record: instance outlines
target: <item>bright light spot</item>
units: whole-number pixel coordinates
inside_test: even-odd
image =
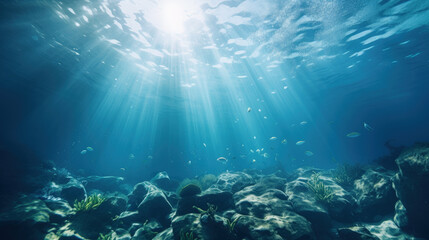
[[[184,31],[184,24],[185,14],[184,10],[181,6],[174,2],[167,2],[162,6],[163,12],[163,24],[162,29],[167,31],[171,33],[183,33]]]

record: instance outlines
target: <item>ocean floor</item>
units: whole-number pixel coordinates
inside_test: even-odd
[[[161,172],[152,178],[133,186],[125,182],[123,178],[114,176],[75,176],[65,169],[58,169],[50,164],[38,175],[43,187],[15,198],[12,204],[3,207],[0,216],[0,231],[3,239],[44,239],[48,240],[65,239],[131,239],[135,240],[158,239],[193,240],[198,239],[245,240],[258,239],[274,240],[287,239],[295,240],[314,239],[429,239],[429,229],[427,221],[429,213],[429,145],[418,144],[405,150],[389,162],[385,159],[367,166],[343,165],[331,170],[301,168],[291,173],[277,172],[266,174],[253,170],[237,172],[225,172],[217,176],[210,174],[179,181],[170,178],[166,172]]]

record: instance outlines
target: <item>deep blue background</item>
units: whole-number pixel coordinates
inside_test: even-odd
[[[21,161],[32,162],[21,155],[24,150],[34,152],[34,162],[50,160],[75,172],[82,168],[86,174],[120,175],[136,180],[150,177],[156,172],[165,170],[174,176],[190,176],[211,172],[249,168],[263,169],[281,167],[288,170],[303,166],[330,168],[341,162],[366,163],[389,153],[384,144],[389,141],[394,145],[410,145],[417,141],[429,141],[429,69],[427,39],[429,39],[429,29],[424,27],[396,35],[379,42],[361,58],[360,63],[349,69],[348,56],[341,56],[327,62],[291,70],[292,62],[280,65],[280,69],[264,81],[258,80],[258,74],[251,62],[242,63],[242,69],[250,77],[233,85],[238,96],[231,96],[225,84],[218,84],[220,78],[214,77],[208,84],[212,99],[210,107],[198,98],[191,98],[174,78],[159,76],[161,83],[155,93],[150,86],[139,95],[128,92],[126,87],[112,99],[104,98],[112,92],[112,83],[106,81],[109,62],[115,64],[121,57],[107,45],[88,46],[90,38],[95,38],[93,27],[81,28],[89,35],[85,38],[79,37],[63,22],[58,22],[50,9],[43,5],[13,2],[0,4],[0,137],[2,150],[16,155],[14,162],[3,162],[3,166],[20,166]],[[284,73],[294,77],[286,83],[293,94],[279,91],[271,95],[267,88],[282,89],[282,82],[269,79],[281,79]],[[91,49],[91,53],[83,51],[78,58],[60,46],[50,47],[53,38],[70,48]],[[271,156],[267,159],[250,154],[250,149],[263,148]],[[94,69],[91,60],[101,53],[107,64]],[[34,39],[35,31],[31,24],[39,25],[45,32],[46,39]],[[237,110],[234,97],[253,99]],[[346,134],[355,131],[362,133],[359,138],[347,138]],[[359,48],[351,43],[346,46],[337,46],[345,51]],[[88,145],[96,150],[85,155],[79,153]],[[225,165],[215,160],[224,155],[229,161]],[[371,132],[364,129],[364,121],[375,129]],[[109,106],[108,111],[96,112],[105,105]],[[294,144],[301,140],[307,141],[302,147]],[[312,151],[314,156],[305,156],[306,149]],[[284,137],[289,142],[285,145],[279,143]],[[418,52],[418,56],[411,58],[406,56]],[[133,102],[134,110],[129,110],[129,102]],[[273,136],[277,136],[276,142],[268,139]],[[306,125],[300,126],[300,121],[308,121]],[[193,112],[189,112],[187,106],[193,106]],[[247,106],[252,106],[252,111],[247,113]],[[131,153],[135,155],[135,159],[128,159]],[[181,69],[170,70],[177,74]],[[210,117],[201,117],[208,112]],[[257,135],[257,144],[252,137]],[[404,40],[410,43],[400,45]],[[265,114],[269,120],[262,120]],[[256,97],[265,101],[255,101]],[[117,71],[129,71],[124,68]]]

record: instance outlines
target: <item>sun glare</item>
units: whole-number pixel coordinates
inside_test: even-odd
[[[185,32],[184,31],[184,24],[185,14],[184,10],[179,4],[172,2],[167,2],[169,3],[165,3],[162,7],[163,11],[163,24],[162,28],[166,31],[170,32],[171,33],[176,33],[176,34]]]

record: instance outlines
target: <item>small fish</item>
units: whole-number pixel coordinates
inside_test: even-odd
[[[206,143],[203,143],[203,146],[206,147],[207,147]]]
[[[229,161],[224,157],[220,157],[215,160],[223,164],[225,164]]]
[[[302,145],[306,142],[302,140],[303,141],[300,141],[296,142],[296,145],[300,146],[298,145]]]
[[[85,155],[87,152],[87,150],[85,149],[81,151],[80,154]]]
[[[283,144],[287,144],[287,140],[285,139],[284,139],[280,142]]]
[[[252,109],[249,107],[248,106],[247,112],[251,112]]]
[[[313,152],[309,151],[305,151],[305,154],[310,157],[311,156],[315,155],[314,154]]]
[[[363,124],[365,129],[369,131],[373,131],[374,129],[368,124],[364,122]]]
[[[149,159],[153,159],[153,156],[150,155],[146,157]]]
[[[269,158],[270,157],[268,153],[264,153],[262,156],[265,158]]]
[[[256,159],[253,159],[252,162],[255,163],[256,161]]]
[[[249,150],[251,151],[249,152],[254,153],[254,150],[252,149]]]
[[[269,139],[269,140],[273,141],[277,140],[277,137],[274,136]]]
[[[352,133],[348,133],[346,136],[350,138],[355,138],[360,136],[360,133],[358,132],[350,132]]]
[[[305,125],[309,122],[306,121],[302,121],[301,123],[300,121],[300,125],[304,126]]]
[[[256,139],[256,136],[254,136],[253,139]]]
[[[135,159],[135,155],[131,153],[130,155],[129,153],[128,159],[131,160]]]
[[[256,152],[259,153],[262,151],[260,149],[256,149]]]
[[[95,150],[91,147],[87,147],[86,149],[88,149],[86,150],[91,152]]]
[[[258,108],[258,112],[261,112],[263,110],[259,109]]]
[[[186,163],[189,165],[193,164],[192,163],[190,160]]]
[[[120,168],[120,170],[125,171],[125,168]]]

